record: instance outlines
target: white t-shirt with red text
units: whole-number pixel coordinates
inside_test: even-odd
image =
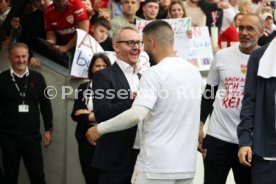
[[[207,132],[207,134],[227,142],[238,144],[237,130],[237,126],[240,121],[239,117],[241,108],[241,104],[244,94],[244,88],[246,76],[247,66],[249,55],[241,52],[238,45],[237,45],[218,51],[215,56],[208,75],[207,82],[208,85],[218,85],[218,90],[216,94],[214,104],[213,103],[214,108],[211,116]]]

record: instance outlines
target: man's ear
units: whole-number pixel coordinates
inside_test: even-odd
[[[260,37],[264,35],[265,31],[264,28],[260,28]]]
[[[118,44],[114,43],[116,44],[112,44],[112,46],[115,52],[118,52]]]
[[[156,44],[155,40],[154,40],[151,38],[149,38],[149,41],[152,48],[155,48],[156,46]]]

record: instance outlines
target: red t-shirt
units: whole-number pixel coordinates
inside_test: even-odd
[[[220,48],[222,47],[221,42],[227,42],[227,47],[230,47],[231,46],[231,42],[237,42],[239,41],[237,29],[232,25],[230,26],[223,32],[219,35],[219,41],[218,39],[219,44],[218,42]]]
[[[81,1],[82,0],[68,0],[68,4],[64,12],[58,12],[52,3],[45,11],[44,17],[45,19],[45,26],[46,32],[49,31],[53,31],[60,35],[62,42],[67,43],[71,40],[75,33],[76,29],[76,24],[84,20],[88,20],[89,18],[87,10],[85,6]]]

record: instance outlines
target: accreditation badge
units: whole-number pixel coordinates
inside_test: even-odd
[[[22,104],[18,106],[18,111],[24,113],[29,112],[29,105],[23,104]]]

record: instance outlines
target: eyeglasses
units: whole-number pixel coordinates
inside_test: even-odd
[[[245,30],[249,32],[252,32],[256,30],[253,26],[238,26],[239,31],[244,31]]]
[[[135,47],[136,43],[140,49],[143,45],[143,42],[141,41],[127,40],[129,41],[118,41],[115,43],[124,43],[128,45],[128,46],[132,48]]]

